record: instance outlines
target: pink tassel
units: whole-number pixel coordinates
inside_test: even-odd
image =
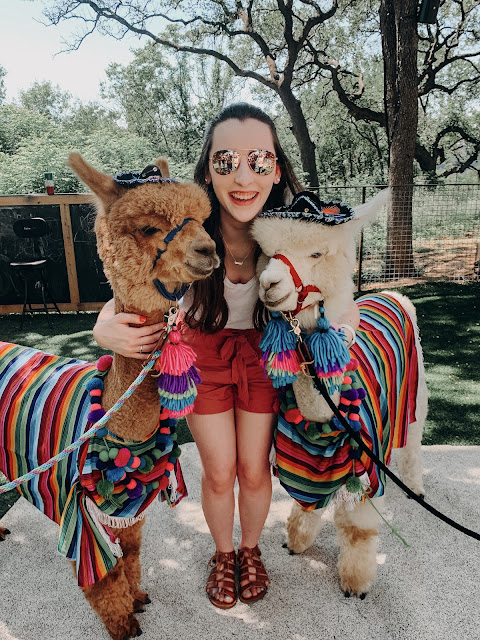
[[[316,373],[319,378],[340,378],[340,380],[343,380],[343,376],[344,374],[343,369],[336,369],[332,371],[326,372],[316,369]]]
[[[168,417],[174,418],[177,419],[181,417],[183,417],[193,412],[194,407],[192,403],[191,405],[187,406],[181,410],[180,411],[168,410]]]
[[[180,333],[174,328],[169,335],[169,341],[164,347],[161,354],[156,363],[155,369],[163,373],[177,376],[187,372],[193,364],[196,358],[196,354],[192,348],[180,341]]]
[[[280,370],[286,371],[297,374],[300,370],[300,364],[298,356],[296,352],[290,350],[282,353],[280,359],[277,353],[270,364],[270,368]]]

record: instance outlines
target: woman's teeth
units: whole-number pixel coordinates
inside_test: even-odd
[[[234,192],[230,194],[233,198],[245,201],[254,199],[256,197],[257,193],[248,194],[242,193]]]

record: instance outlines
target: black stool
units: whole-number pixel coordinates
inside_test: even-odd
[[[30,313],[40,312],[45,313],[50,327],[52,326],[49,315],[49,310],[56,310],[59,314],[61,313],[49,289],[46,274],[46,266],[48,261],[40,247],[38,240],[49,233],[48,225],[43,218],[36,217],[27,219],[21,219],[14,222],[13,231],[17,237],[30,240],[31,246],[31,258],[10,262],[10,267],[18,276],[23,285],[24,300],[21,321],[21,328],[23,327],[24,317],[28,307]],[[32,288],[39,288],[41,292],[42,306],[32,307]],[[47,304],[45,292],[48,294],[51,304]]]

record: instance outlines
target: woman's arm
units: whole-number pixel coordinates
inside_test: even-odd
[[[356,330],[358,329],[360,318],[358,307],[353,299],[352,299],[348,309],[340,318],[338,324],[332,322],[332,326],[336,328],[340,328],[344,331],[346,336],[349,341],[348,346],[352,346],[355,341]]]
[[[160,335],[163,324],[159,323],[147,326],[130,326],[131,324],[141,325],[145,322],[145,318],[136,314],[122,313],[115,314],[113,299],[106,303],[100,312],[93,330],[93,336],[98,345],[103,348],[127,357],[143,360],[154,347]]]

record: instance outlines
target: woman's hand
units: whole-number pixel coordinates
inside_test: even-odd
[[[142,327],[146,319],[138,314],[126,313],[114,314],[113,299],[104,306],[98,317],[97,322],[93,329],[93,336],[98,345],[103,348],[114,352],[126,357],[142,360],[152,351],[160,337],[164,324],[160,323]]]
[[[356,303],[352,300],[347,311],[342,316],[339,321],[339,323],[333,322],[331,324],[337,331],[340,327],[347,336],[348,342],[347,346],[351,346],[355,343],[356,331],[358,328],[360,320],[359,312]]]

